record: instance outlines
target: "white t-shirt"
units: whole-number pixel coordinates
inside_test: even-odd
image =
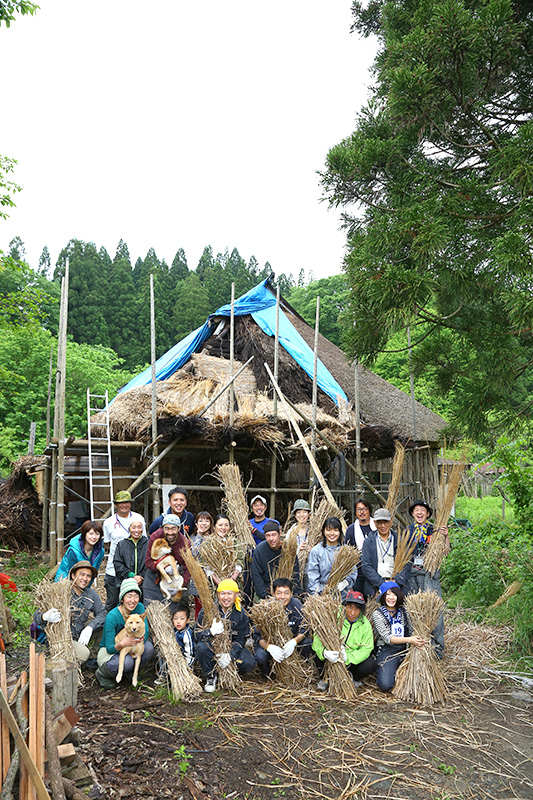
[[[114,555],[118,542],[129,537],[129,528],[132,522],[141,522],[143,527],[143,535],[146,535],[146,524],[143,516],[135,512],[130,511],[128,516],[122,517],[115,513],[104,521],[103,526],[103,539],[104,543],[109,543],[110,547],[105,573],[106,575],[115,576],[115,570],[113,562]]]

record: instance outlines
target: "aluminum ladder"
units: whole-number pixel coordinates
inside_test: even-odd
[[[108,489],[110,510],[113,514],[113,484],[109,418],[108,391],[106,390],[104,395],[91,394],[87,387],[88,448],[90,503],[90,520],[103,521],[107,508],[102,509],[94,500],[94,489]],[[105,413],[105,422],[91,422],[91,416],[96,413]],[[92,432],[95,426],[105,427],[105,436],[94,436]],[[96,466],[96,459],[100,460],[101,466]],[[95,515],[95,506],[100,513]],[[98,452],[94,452],[94,447],[98,447]],[[104,442],[106,447],[101,449]],[[103,401],[104,405],[99,404]]]

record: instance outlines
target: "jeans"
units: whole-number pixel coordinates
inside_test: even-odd
[[[151,641],[147,640],[146,639],[144,651],[141,657],[141,668],[145,666],[154,657],[155,653],[154,647]],[[104,663],[110,675],[114,677],[117,675],[119,667],[119,654],[114,654]],[[135,661],[131,655],[127,654],[124,660],[124,674],[133,672]]]
[[[376,675],[377,685],[382,691],[387,692],[393,688],[395,681],[396,672],[407,652],[407,644],[390,644],[379,647],[376,654],[377,668]]]

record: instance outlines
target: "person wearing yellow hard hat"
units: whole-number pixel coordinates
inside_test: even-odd
[[[240,674],[244,674],[253,670],[256,663],[254,656],[245,646],[250,630],[248,617],[241,607],[238,584],[233,579],[224,579],[218,584],[216,609],[217,615],[210,627],[206,629],[203,624],[204,610],[200,612],[195,628],[196,658],[201,667],[202,675],[205,679],[204,691],[212,693],[216,690],[217,680],[217,670],[225,669],[234,661]],[[215,637],[223,633],[226,619],[231,625],[231,642],[229,652],[215,655],[213,645]]]

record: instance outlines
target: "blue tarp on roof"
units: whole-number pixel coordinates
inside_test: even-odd
[[[193,354],[200,351],[204,343],[213,332],[214,317],[231,316],[231,305],[227,304],[218,309],[205,323],[179,342],[156,361],[156,380],[165,380],[188,362]],[[274,336],[276,323],[276,299],[268,288],[266,279],[241,297],[235,300],[234,309],[235,316],[250,315],[263,331],[270,336]],[[313,352],[280,308],[279,323],[279,342],[309,376],[313,379],[314,361]],[[317,372],[317,384],[336,404],[338,395],[346,400],[345,393],[324,365],[318,359]],[[130,381],[119,393],[151,383],[151,368],[149,367]]]

